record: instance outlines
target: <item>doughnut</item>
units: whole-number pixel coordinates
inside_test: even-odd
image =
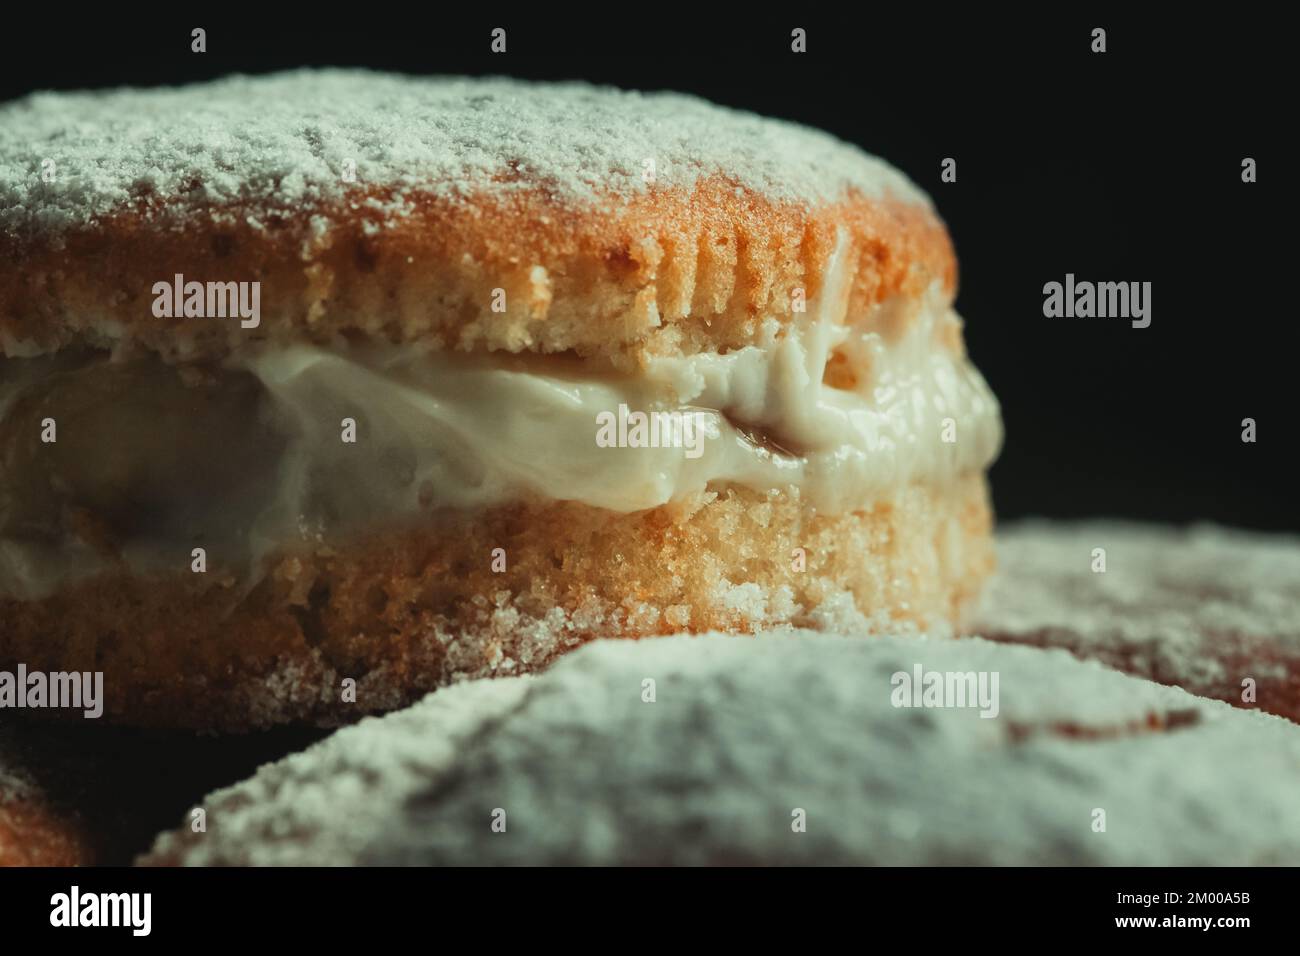
[[[5,719],[0,724],[0,866],[124,866],[148,846],[161,827],[172,825],[178,814],[190,812],[205,793],[251,774],[260,765],[299,750],[321,737],[325,731],[309,727],[281,727],[261,733],[215,735],[110,725],[100,721],[81,726],[46,721]]]
[[[106,720],[138,725],[239,731],[293,721],[332,725],[401,706],[458,679],[531,673],[592,638],[830,626],[869,632],[961,629],[994,562],[986,471],[1002,443],[999,405],[964,351],[952,243],[928,196],[889,165],[823,132],[673,94],[642,94],[580,84],[431,78],[328,69],[234,78],[179,88],[36,94],[0,108],[0,530],[0,668],[105,673]]]
[[[1244,708],[1262,710],[1300,723],[1300,539],[1293,535],[1266,534],[1202,525],[1174,528],[1113,521],[1070,522],[1017,522],[999,529],[997,547],[1000,569],[972,623],[973,631],[991,640],[1065,649],[1077,656]]]
[[[1270,714],[1242,711],[1051,649],[1000,644],[976,638],[944,640],[784,630],[742,639],[716,634],[588,643],[540,674],[465,682],[430,695],[407,710],[355,724],[204,799],[206,831],[184,826],[165,832],[137,862],[147,865],[707,865],[716,864],[1243,865],[1300,863],[1300,727]],[[950,686],[968,693],[916,694],[917,687]]]
[[[0,867],[39,866],[74,866],[89,865],[98,861],[96,845],[76,809],[52,795],[33,771],[37,756],[17,738],[9,723],[0,728]]]

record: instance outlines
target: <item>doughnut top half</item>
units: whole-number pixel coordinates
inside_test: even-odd
[[[0,107],[0,253],[12,267],[0,274],[0,334],[6,354],[36,354],[76,343],[104,345],[126,337],[160,353],[222,353],[248,338],[229,329],[171,324],[162,338],[147,308],[151,284],[179,273],[198,281],[262,280],[266,324],[259,336],[318,339],[355,332],[449,348],[543,351],[682,346],[743,344],[757,319],[786,316],[795,287],[813,296],[838,236],[851,239],[852,292],[862,309],[897,294],[917,294],[936,279],[951,293],[956,267],[945,230],[922,191],[886,163],[825,133],[671,93],[642,94],[576,83],[540,84],[504,79],[424,78],[328,69],[234,78],[177,88],[36,94]],[[496,287],[508,293],[505,313],[486,309]]]

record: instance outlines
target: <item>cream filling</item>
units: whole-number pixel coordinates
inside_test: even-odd
[[[895,342],[845,326],[846,276],[843,247],[835,252],[821,298],[791,325],[768,324],[760,344],[727,353],[650,358],[636,375],[595,373],[585,364],[557,359],[477,359],[404,347],[356,349],[342,353],[303,344],[249,355],[231,366],[254,376],[265,390],[285,443],[268,471],[267,496],[250,510],[247,522],[229,521],[215,505],[200,540],[178,540],[176,533],[124,542],[122,553],[129,567],[188,566],[191,547],[200,544],[235,553],[212,555],[212,561],[255,571],[265,553],[298,539],[330,539],[440,507],[472,508],[535,496],[626,512],[650,508],[702,491],[710,484],[732,483],[764,491],[794,487],[816,508],[832,513],[864,507],[911,480],[938,484],[991,463],[1003,437],[997,402],[980,375],[958,350],[960,321],[935,286],[919,301],[886,305],[919,313]],[[78,541],[36,541],[0,536],[0,591],[27,598],[52,593],[65,580],[102,568],[103,559]],[[602,447],[597,441],[600,414],[620,409],[692,412],[703,438],[696,447]],[[848,388],[826,383],[827,365],[836,354],[855,380]],[[0,389],[0,416],[4,413],[29,376],[11,376]],[[343,441],[345,418],[356,421],[356,442]]]

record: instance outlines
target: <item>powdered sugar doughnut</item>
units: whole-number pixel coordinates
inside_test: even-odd
[[[1078,656],[1242,707],[1256,708],[1300,721],[1300,539],[1203,526],[1182,530],[1128,523],[1096,522],[1073,524],[1034,522],[1000,528],[997,543],[1000,569],[973,630],[991,640],[1065,648]]]
[[[980,640],[854,639],[805,632],[781,632],[746,638],[715,636],[596,642],[573,653],[541,676],[465,683],[440,692],[404,712],[361,722],[206,799],[208,831],[164,833],[143,863],[230,864],[987,863],[1228,864],[1300,862],[1300,728],[1274,716],[1243,712],[1052,650],[1006,646]],[[920,673],[984,675],[988,707],[894,706],[927,702],[902,693],[903,677]]]
[[[106,720],[150,726],[241,729],[302,720],[331,725],[401,706],[459,678],[532,672],[589,638],[807,625],[845,601],[883,626],[951,627],[963,618],[993,565],[986,471],[1002,441],[998,404],[966,355],[954,299],[957,264],[945,226],[925,194],[887,163],[823,132],[669,93],[644,94],[590,86],[323,70],[231,78],[182,88],[39,94],[0,107],[0,262],[0,401],[0,665],[105,672]]]

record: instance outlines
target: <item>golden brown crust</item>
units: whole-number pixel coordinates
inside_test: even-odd
[[[112,575],[88,580],[44,601],[1,601],[0,668],[23,660],[30,670],[103,670],[107,719],[148,725],[238,729],[297,720],[337,723],[401,705],[430,689],[458,678],[525,672],[592,637],[720,630],[744,633],[785,624],[826,624],[861,630],[913,621],[931,627],[960,620],[992,567],[991,520],[983,475],[968,475],[947,488],[910,487],[866,510],[839,515],[821,515],[796,496],[732,488],[648,511],[622,515],[573,503],[532,503],[443,517],[442,523],[277,560],[259,586],[242,597],[231,583],[191,574],[168,579]],[[853,605],[875,621],[833,619]],[[342,701],[345,678],[356,680],[355,703]]]
[[[952,294],[957,268],[945,227],[930,209],[914,203],[854,195],[838,205],[812,209],[801,203],[773,200],[715,177],[687,189],[660,189],[593,209],[577,209],[540,189],[457,199],[419,197],[398,217],[376,211],[392,198],[374,190],[354,193],[342,204],[276,212],[230,207],[212,208],[206,229],[173,222],[166,207],[141,204],[97,221],[94,228],[47,237],[0,236],[0,258],[13,266],[0,273],[0,343],[8,356],[85,345],[103,349],[126,342],[174,358],[213,358],[256,341],[328,341],[338,336],[362,336],[463,348],[603,354],[734,348],[751,342],[762,319],[788,320],[796,288],[815,297],[839,228],[852,237],[851,317],[866,317],[872,305],[897,295],[914,296],[936,279]],[[261,281],[261,326],[245,330],[233,319],[167,319],[153,316],[153,285],[180,273],[189,281]],[[493,289],[505,289],[505,312],[493,312]]]

